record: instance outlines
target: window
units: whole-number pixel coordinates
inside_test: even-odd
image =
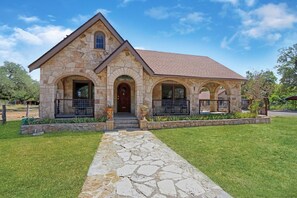
[[[96,32],[94,36],[94,48],[99,49],[105,49],[105,36],[103,32]]]
[[[168,99],[175,100],[182,99],[186,99],[186,94],[185,87],[183,85],[167,84],[162,84],[162,99]]]
[[[73,81],[73,99],[92,99],[93,97],[93,86],[92,82],[88,81]]]

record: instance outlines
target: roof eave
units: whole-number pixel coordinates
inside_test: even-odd
[[[141,63],[141,64],[144,68],[150,75],[154,75],[154,72],[149,66],[143,59],[140,55],[133,47],[129,42],[129,41],[126,40],[123,44],[118,47],[114,52],[101,63],[97,66],[94,70],[95,73],[99,73],[105,68],[106,68],[109,63],[120,53],[125,49],[127,48],[132,54],[136,59],[137,61]]]
[[[74,31],[72,33],[57,44],[36,60],[28,66],[30,72],[38,68],[43,64],[64,48],[75,39],[94,24],[98,21],[101,20],[108,30],[112,32],[112,33],[120,43],[124,43],[124,40],[120,35],[106,19],[101,13],[99,13],[95,15],[85,23],[78,28]]]

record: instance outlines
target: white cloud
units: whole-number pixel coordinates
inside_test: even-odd
[[[19,14],[18,19],[23,21],[27,23],[40,22],[41,20],[36,16],[28,16],[20,15]]]
[[[48,50],[54,45],[63,39],[64,37],[72,32],[72,30],[61,26],[47,25],[45,26],[35,25],[23,29],[19,27],[13,28],[7,27],[12,30],[8,33],[3,31],[0,32],[0,63],[7,61],[11,61],[22,64],[25,67]],[[35,79],[38,79],[38,76],[34,76]]]
[[[159,20],[163,20],[171,18],[176,20],[174,21],[177,21],[172,24],[173,29],[180,34],[188,34],[194,32],[200,27],[197,25],[202,23],[200,22],[206,22],[206,25],[210,20],[210,18],[205,17],[204,13],[199,12],[191,11],[190,12],[191,8],[180,6],[182,5],[176,5],[178,6],[170,7],[154,7],[146,11],[144,13],[152,18]]]
[[[145,50],[145,48],[141,46],[137,46],[133,48],[136,48],[134,49]]]
[[[254,5],[256,2],[256,0],[245,0],[246,5],[249,7],[255,6]]]
[[[239,33],[237,31],[234,35],[229,38],[225,36],[221,42],[220,46],[222,47],[220,48],[227,49],[231,49],[230,44],[237,38]]]
[[[96,10],[95,13],[96,14],[100,12],[101,13],[106,16],[107,15],[112,11],[106,9],[100,8]]]
[[[145,10],[145,14],[155,19],[166,19],[172,16],[174,16],[174,12],[170,9],[172,8],[165,7],[159,6],[161,7],[154,7],[146,11]]]
[[[82,15],[80,14],[76,16],[71,18],[71,21],[76,24],[80,24],[78,25],[85,23],[90,17],[90,15]]]
[[[242,18],[243,30],[243,34],[252,38],[259,38],[263,37],[268,34],[274,32],[292,28],[297,21],[297,15],[290,12],[286,4],[281,3],[279,4],[267,4],[249,12],[240,11]],[[281,38],[278,36],[274,36],[274,38]]]
[[[191,12],[184,16],[179,19],[179,23],[174,25],[174,28],[178,33],[183,34],[188,34],[194,32],[198,29],[199,29],[201,22],[209,23],[210,19],[205,17],[203,13],[197,12]]]
[[[147,0],[121,0],[120,6],[125,6],[130,3],[133,2],[144,2]]]
[[[233,5],[236,5],[240,2],[237,0],[210,0],[213,2],[225,3],[229,3]]]

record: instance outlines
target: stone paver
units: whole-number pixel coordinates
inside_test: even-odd
[[[159,198],[174,197],[186,198],[187,197],[205,197],[210,198],[215,197],[226,198],[231,196],[224,191],[206,176],[169,148],[159,140],[149,131],[128,131],[123,130],[116,132],[108,132],[104,134],[97,152],[89,169],[87,177],[79,197],[81,198],[114,197],[121,198],[134,197],[138,198],[145,197]]]

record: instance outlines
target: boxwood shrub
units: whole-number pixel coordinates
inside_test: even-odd
[[[162,122],[165,121],[171,121],[190,120],[212,120],[227,119],[231,119],[250,118],[256,118],[256,114],[252,113],[232,113],[228,114],[216,114],[198,115],[179,116],[156,116],[147,118],[148,121]]]

